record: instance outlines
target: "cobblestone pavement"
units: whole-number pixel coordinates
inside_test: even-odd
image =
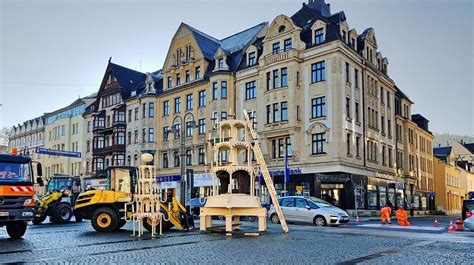
[[[401,262],[410,264],[431,263],[471,264],[474,259],[474,232],[464,232],[448,233],[445,226],[449,221],[449,217],[441,220],[442,228],[432,229],[432,219],[428,218],[412,219],[413,226],[407,229],[396,226],[382,226],[374,222],[366,222],[339,227],[329,227],[319,228],[307,225],[290,225],[290,231],[288,235],[283,234],[279,225],[269,224],[267,233],[259,236],[243,236],[241,232],[228,239],[221,233],[201,233],[197,231],[188,232],[173,230],[155,240],[146,236],[141,239],[132,238],[130,223],[117,233],[105,234],[96,233],[88,221],[63,225],[44,224],[40,226],[30,226],[23,240],[13,241],[8,239],[4,228],[0,228],[0,263],[40,263],[47,264],[82,263],[162,263],[166,264],[191,263],[241,263],[248,264],[252,263],[329,264],[345,264],[366,263],[383,264]],[[256,228],[256,223],[244,223],[241,230],[253,232]]]

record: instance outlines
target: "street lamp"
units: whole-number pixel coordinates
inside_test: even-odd
[[[185,205],[187,200],[188,188],[185,182],[186,180],[185,171],[186,173],[186,163],[185,158],[186,160],[185,148],[186,128],[195,128],[195,120],[194,116],[191,112],[187,112],[183,117],[179,115],[175,116],[172,123],[173,125],[169,132],[174,134],[178,134],[181,138],[180,155],[181,179],[180,187],[181,191],[180,196],[181,205]],[[175,123],[178,119],[180,125],[181,123],[180,129],[176,128]],[[188,116],[191,116],[191,121],[189,121],[189,126],[187,126],[186,121]]]

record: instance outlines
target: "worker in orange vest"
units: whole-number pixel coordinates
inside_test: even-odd
[[[385,205],[381,210],[380,212],[381,216],[381,223],[384,224],[387,222],[390,224],[391,224],[391,208],[387,205]]]
[[[400,226],[408,226],[412,225],[408,222],[408,217],[406,212],[401,205],[397,211],[396,210],[396,215],[399,227]]]

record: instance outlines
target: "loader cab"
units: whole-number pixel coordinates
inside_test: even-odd
[[[49,181],[47,187],[47,192],[68,190],[72,192],[73,193],[80,193],[82,188],[81,181],[79,177],[73,177],[62,175],[53,175],[53,176]]]
[[[119,166],[113,166],[106,169],[107,181],[107,190],[116,191],[114,192],[134,193],[136,181],[137,181],[137,167]]]

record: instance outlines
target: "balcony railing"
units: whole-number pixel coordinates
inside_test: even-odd
[[[294,57],[298,55],[298,51],[294,49],[289,49],[291,50],[283,51],[284,50],[281,51],[277,54],[271,54],[267,55],[264,57],[264,61],[265,65],[271,64],[277,62],[285,60],[289,58]]]
[[[93,155],[101,155],[110,154],[116,152],[125,152],[126,148],[126,145],[116,144],[115,145],[107,146],[108,147],[98,148],[94,147],[93,150]]]

